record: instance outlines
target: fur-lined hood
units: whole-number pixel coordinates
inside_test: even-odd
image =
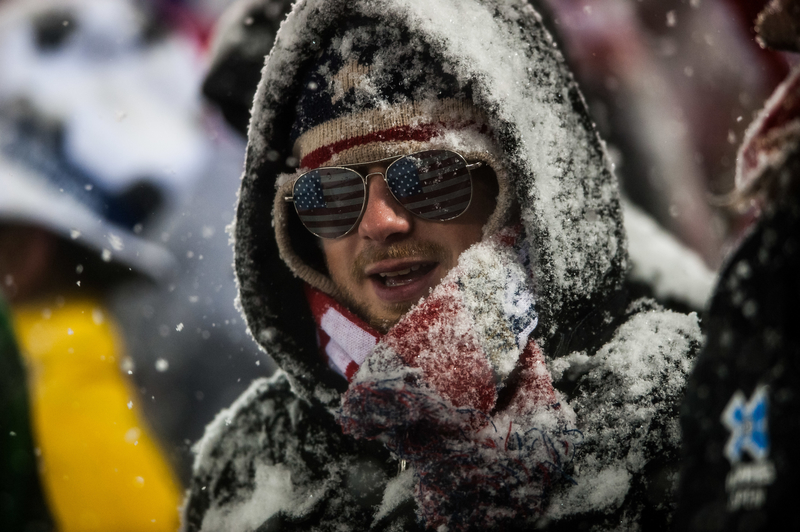
[[[576,84],[540,15],[525,0],[300,0],[283,23],[264,68],[254,102],[248,136],[247,157],[233,232],[240,305],[255,339],[289,375],[296,393],[334,405],[347,384],[320,362],[315,337],[314,323],[302,292],[302,281],[289,269],[279,253],[275,224],[288,235],[292,250],[311,268],[320,263],[317,242],[289,213],[289,204],[274,201],[280,176],[294,171],[290,133],[305,71],[337,28],[355,17],[375,19],[389,27],[403,27],[426,43],[434,57],[463,87],[469,86],[474,105],[484,113],[500,150],[500,206],[516,205],[532,252],[531,260],[540,317],[539,335],[546,355],[556,346],[549,340],[568,333],[582,317],[621,287],[627,267],[627,254],[616,180]]]

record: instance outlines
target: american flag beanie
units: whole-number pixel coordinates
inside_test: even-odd
[[[482,112],[472,104],[470,84],[462,84],[432,56],[427,45],[406,30],[380,26],[367,19],[357,19],[333,37],[314,63],[306,70],[291,132],[295,155],[302,169],[332,164],[342,165],[374,161],[423,149],[450,133],[466,130],[487,135],[489,130]]]

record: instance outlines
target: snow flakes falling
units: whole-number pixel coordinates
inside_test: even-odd
[[[141,430],[137,427],[131,427],[126,433],[124,437],[126,443],[132,444],[137,443],[141,435]],[[128,402],[129,408],[132,408],[132,402]]]
[[[167,371],[169,368],[169,362],[162,358],[160,358],[156,360],[155,364],[155,368],[157,371],[162,373]]]
[[[124,242],[120,236],[112,233],[108,234],[108,241],[112,248],[116,251],[122,251],[124,248]]]
[[[133,374],[135,367],[135,363],[131,357],[126,356],[122,360],[120,364],[120,369],[124,372],[130,375]]]

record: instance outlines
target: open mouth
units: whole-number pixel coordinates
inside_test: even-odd
[[[401,270],[381,272],[371,276],[386,287],[396,287],[408,285],[425,276],[436,267],[437,263],[426,263],[422,264],[417,264]]]
[[[378,297],[388,303],[397,303],[416,300],[427,295],[429,290],[436,280],[433,275],[440,263],[433,261],[408,260],[400,261],[395,260],[381,263],[369,269],[368,276],[375,292]]]

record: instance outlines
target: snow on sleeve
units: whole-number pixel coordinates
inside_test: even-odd
[[[220,446],[226,429],[242,408],[247,405],[273,381],[281,377],[282,371],[277,371],[271,379],[257,379],[251,385],[231,406],[220,411],[206,428],[203,437],[193,445],[192,450],[195,455],[193,470],[198,471],[215,462],[211,452]]]
[[[623,202],[625,227],[628,235],[628,250],[632,267],[630,275],[632,279],[650,286],[659,300],[672,299],[699,310],[704,308],[714,286],[715,276],[706,266],[698,255],[681,243],[657,224],[652,218],[628,201]]]
[[[286,453],[284,449],[297,447],[299,443],[288,428],[298,423],[285,373],[279,371],[269,379],[258,379],[228,408],[221,411],[207,428],[204,437],[193,447],[196,454],[190,492],[183,510],[185,524],[192,530],[220,530],[243,531],[254,530],[278,511],[298,508],[299,497],[308,490],[297,490],[296,486],[307,481],[308,474],[301,461],[291,459],[291,453]]]
[[[258,464],[255,471],[255,488],[249,496],[224,507],[212,505],[209,509],[204,518],[201,529],[210,531],[221,530],[232,532],[246,532],[255,530],[270,517],[280,511],[291,507],[295,497],[289,469],[282,464],[271,466],[263,464]]]
[[[414,483],[414,472],[412,467],[404,471],[387,483],[381,504],[375,516],[375,522],[382,519],[406,500],[413,496]]]
[[[597,511],[608,513],[618,510],[632,491],[634,485],[643,482],[644,468],[654,460],[675,459],[680,443],[678,409],[692,357],[703,341],[696,314],[685,315],[668,311],[648,311],[635,314],[619,328],[614,337],[595,354],[590,365],[582,354],[572,358],[572,363],[587,366],[588,372],[580,379],[578,393],[571,403],[584,436],[584,444],[575,461],[574,485],[554,495],[548,510],[549,517],[556,518],[575,513]],[[569,368],[559,367],[559,371],[569,371]]]

